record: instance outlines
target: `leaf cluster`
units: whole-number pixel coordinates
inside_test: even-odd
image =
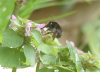
[[[30,21],[18,17],[17,20],[10,20],[15,24],[11,28],[6,30],[3,32],[3,36],[2,45],[0,47],[0,65],[4,67],[8,67],[12,68],[14,67],[21,68],[30,66],[34,66],[36,63],[41,62],[43,64],[43,68],[38,71],[41,72],[45,71],[50,72],[58,72],[56,71],[62,72],[60,71],[67,72],[84,72],[95,71],[99,71],[100,67],[99,64],[100,66],[99,58],[95,56],[88,53],[83,53],[79,54],[75,49],[75,47],[71,45],[69,41],[66,41],[67,46],[61,46],[61,45],[56,38],[55,40],[52,39],[52,35],[42,35],[37,29],[36,31],[36,26],[37,28],[39,24],[33,22],[29,22],[32,23],[32,30],[30,31],[31,35],[32,36],[25,36],[25,30],[26,24]],[[16,28],[18,29],[15,29]]]

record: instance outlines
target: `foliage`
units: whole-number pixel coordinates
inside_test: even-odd
[[[69,4],[73,4],[75,3],[71,0],[65,1],[58,2],[60,1],[46,0],[40,0],[42,1],[38,0],[28,0],[27,4],[23,5],[20,10],[19,12],[19,16],[25,18],[29,18],[29,17],[33,11],[43,8],[51,6],[62,5]],[[10,23],[9,20],[11,18],[11,14],[12,14],[14,9],[15,3],[16,0],[11,1],[13,0],[8,0],[5,2],[4,0],[0,0],[0,43],[2,43],[2,33],[6,28],[7,26],[8,28],[7,24]],[[76,12],[77,11],[72,11],[71,13],[67,13],[62,15],[60,15],[54,18],[59,18],[70,15]],[[43,19],[35,21],[35,22],[39,22],[48,21],[49,19],[50,18],[47,18]],[[14,20],[18,22],[15,24],[20,24],[20,21]],[[54,19],[52,16],[51,19]],[[16,10],[17,12],[17,9]]]
[[[25,56],[29,62],[31,66],[34,66],[35,64],[35,60],[36,52],[33,46],[29,45],[24,45],[24,48],[23,48]]]
[[[3,37],[2,46],[5,47],[9,47],[16,48],[22,45],[24,40],[24,39],[17,34],[14,30],[10,29],[6,30],[3,32]]]
[[[0,0],[0,31],[3,31],[7,25],[7,23],[8,23],[10,18],[13,11],[14,5],[15,0],[11,1],[12,0],[7,0],[5,3],[5,0]]]
[[[54,0],[56,1],[52,0],[45,0],[39,1],[41,0],[29,0],[27,4],[22,7],[20,11],[19,16],[24,18],[28,18],[32,12],[32,11],[36,10],[47,7],[60,5],[71,4],[75,3],[71,0],[69,0],[65,1],[67,0],[63,1],[59,1],[61,2]]]
[[[99,34],[100,30],[100,19],[96,20],[95,22],[91,23],[86,23],[82,28],[83,33],[86,35],[89,42],[88,41],[89,47],[92,53],[98,55],[99,57],[100,53],[99,50],[100,52],[100,43],[99,45],[100,41],[99,42],[100,38],[100,32]]]
[[[5,30],[3,34],[3,43],[1,47],[0,48],[0,64],[4,67],[11,67],[9,68],[17,67],[17,68],[21,67],[33,66],[37,63],[41,62],[43,64],[43,68],[38,71],[39,72],[47,71],[48,72],[62,72],[60,71],[67,72],[89,72],[93,71],[97,72],[100,71],[100,62],[99,58],[94,55],[93,55],[89,53],[81,53],[79,54],[74,46],[73,47],[69,41],[66,41],[67,45],[67,46],[64,47],[60,45],[56,38],[53,42],[52,35],[53,34],[43,35],[42,32],[38,31],[37,28],[40,25],[36,23],[35,23],[31,21],[31,23],[29,20],[23,19],[19,17],[16,18],[18,19],[17,21],[22,21],[19,23],[24,23],[22,24],[16,24],[16,21],[13,20],[10,20],[14,23],[13,26],[10,27],[10,29]],[[32,28],[29,33],[31,33],[31,35],[29,36],[25,36],[25,34],[28,22],[29,23],[33,24],[31,26]],[[52,43],[56,43],[55,45]],[[19,42],[19,43],[16,42],[20,41]],[[50,42],[51,40],[52,44]],[[16,45],[13,44],[17,43],[16,44]],[[26,63],[28,62],[29,64]]]
[[[28,18],[32,12],[32,11],[37,10],[42,8],[51,6],[69,4],[73,4],[73,1],[71,0],[66,1],[58,2],[51,0],[29,0],[26,5],[22,6],[22,7],[20,10],[19,15],[20,17],[16,17],[16,19],[11,19],[11,24],[9,21],[10,18],[14,8],[14,4],[16,0],[10,1],[12,0],[7,0],[5,3],[4,0],[1,0],[0,3],[0,44],[0,65],[4,67],[13,68],[21,68],[30,66],[34,66],[37,62],[37,72],[76,72],[99,72],[100,70],[100,59],[96,56],[89,53],[78,53],[75,47],[71,45],[69,41],[66,41],[67,45],[67,46],[64,47],[62,46],[61,45],[57,39],[53,40],[52,38],[52,34],[44,35],[43,36],[42,32],[38,31],[37,28],[40,25],[34,22],[40,22],[48,20],[48,18],[40,20],[33,22],[29,20],[23,19],[24,18]],[[94,46],[92,46],[94,42],[96,49],[98,55],[99,53],[97,48],[99,45],[100,44],[96,44],[96,41],[91,41],[92,40],[94,40],[95,37],[93,36],[91,40],[90,38],[90,45],[92,49],[91,50],[93,51]],[[77,11],[73,11],[62,15],[60,15],[55,18],[59,18],[70,15],[76,12]],[[39,66],[38,68],[40,61],[43,65],[43,68],[39,69]],[[11,26],[9,29],[6,29],[6,27],[9,22]],[[99,29],[96,30],[98,30],[95,35],[99,36],[98,31],[99,33]],[[29,29],[28,23],[32,24]],[[93,33],[91,32],[90,32],[86,34],[90,37],[89,33]],[[26,32],[28,35],[27,37],[25,34]],[[20,18],[21,16],[23,18]],[[95,33],[95,31],[92,32]],[[84,0],[86,1],[88,0]],[[51,19],[53,19],[52,17]],[[94,28],[93,30],[95,30]],[[94,53],[96,53],[95,51]],[[91,27],[90,28],[91,30]]]
[[[13,49],[6,47],[0,47],[0,65],[6,67],[10,67],[11,68],[16,67],[23,64],[24,63],[26,59],[25,58],[24,53],[16,49],[12,48]]]

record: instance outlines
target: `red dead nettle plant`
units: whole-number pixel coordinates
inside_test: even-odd
[[[36,72],[46,72],[44,71],[51,72],[93,72],[100,71],[100,60],[97,56],[93,55],[89,52],[88,53],[84,53],[84,52],[76,48],[73,42],[71,41],[66,41],[66,46],[62,46],[56,38],[53,41],[52,34],[48,34],[46,35],[44,34],[46,31],[42,29],[45,25],[45,23],[41,24],[36,23],[32,21],[21,18],[17,16],[18,14],[19,13],[15,13],[15,10],[10,21],[12,21],[11,22],[5,31],[4,30],[2,37],[3,35],[2,43],[0,47],[0,65],[7,68],[12,68],[12,72],[16,72],[16,69],[21,68],[30,67],[34,67],[35,64],[37,64],[36,68]],[[42,68],[39,68],[40,64],[41,63],[43,64]]]
[[[37,62],[36,71],[37,72],[41,72],[46,70],[51,72],[54,71],[60,71],[67,72],[65,71],[74,72],[83,72],[88,70],[89,71],[95,71],[95,70],[100,68],[99,65],[99,58],[96,57],[96,56],[89,53],[84,53],[83,51],[76,49],[74,43],[71,41],[66,41],[67,45],[68,46],[61,46],[61,45],[56,38],[53,41],[52,34],[49,34],[45,35],[43,29],[41,29],[45,26],[44,22],[43,24],[38,24],[29,20],[23,19],[19,17],[14,17],[16,16],[12,15],[11,22],[9,25],[9,29],[6,29],[3,33],[3,37],[2,44],[0,48],[0,62],[1,66],[6,67],[13,68],[13,72],[15,72],[17,68],[23,68],[31,66],[34,67],[34,66]],[[40,63],[44,64],[43,65],[43,66],[40,70],[39,67]]]

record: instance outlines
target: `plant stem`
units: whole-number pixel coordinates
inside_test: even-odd
[[[18,68],[14,67],[13,66],[12,72],[16,72],[16,69]]]
[[[14,12],[13,10],[13,15],[17,16],[19,12],[22,5],[23,0],[17,0],[15,3]]]
[[[36,72],[38,72],[40,64],[40,60],[37,64],[36,68]]]
[[[22,5],[23,0],[16,0],[14,9],[12,14],[15,16],[17,16],[19,12]],[[7,30],[9,28],[10,20],[6,28]]]

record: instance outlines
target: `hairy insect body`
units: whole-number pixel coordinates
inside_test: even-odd
[[[54,38],[52,39],[59,38],[62,36],[62,29],[58,23],[56,22],[51,21],[44,26],[49,29],[46,30],[48,31],[47,34],[53,33],[52,37]]]

